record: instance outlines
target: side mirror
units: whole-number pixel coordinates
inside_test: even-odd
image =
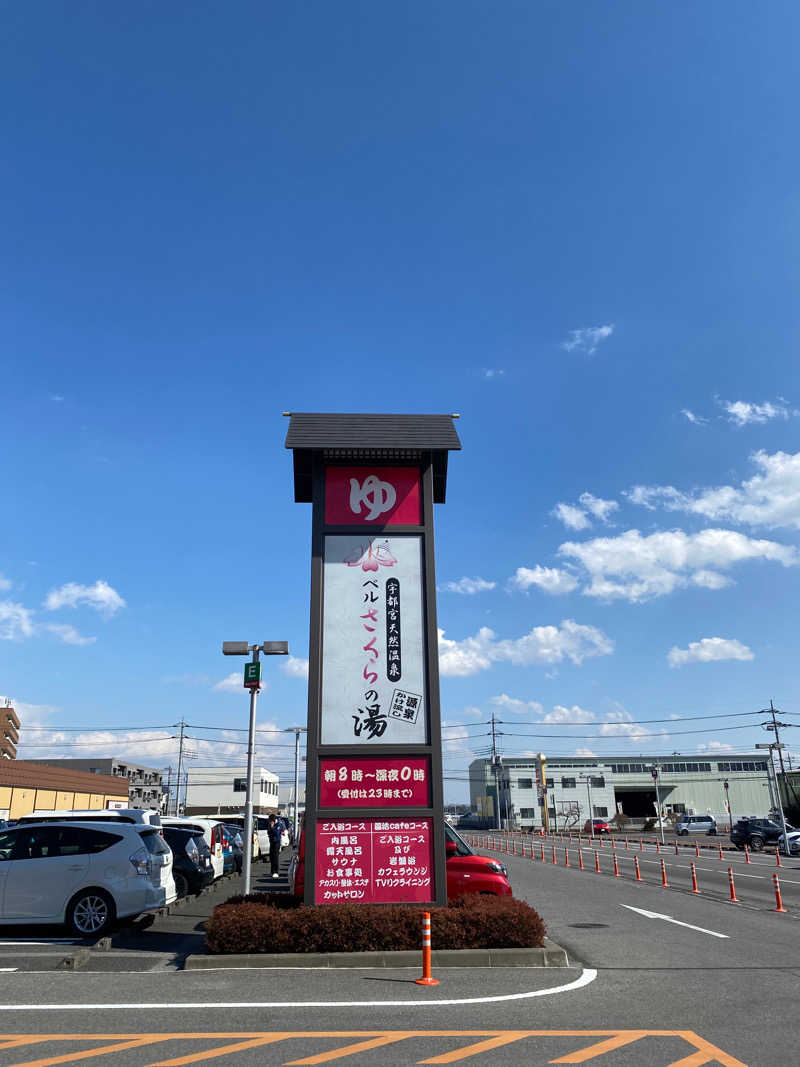
[[[446,858],[448,859],[455,855],[457,855],[458,851],[458,847],[454,841],[447,840],[445,844]]]

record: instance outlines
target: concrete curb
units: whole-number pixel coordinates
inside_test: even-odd
[[[421,949],[389,952],[355,952],[271,954],[239,954],[223,955],[195,954],[187,956],[183,969],[192,970],[242,968],[400,968],[421,966]],[[514,967],[559,968],[570,967],[566,949],[546,938],[544,948],[477,949],[467,950],[432,950],[432,967],[451,968],[474,967]]]

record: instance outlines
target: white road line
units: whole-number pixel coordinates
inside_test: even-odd
[[[324,1008],[328,1007],[347,1008],[372,1008],[395,1007],[423,1008],[504,1002],[542,997],[579,989],[593,982],[597,976],[597,969],[585,968],[579,978],[570,983],[549,989],[497,996],[457,999],[422,999],[410,1001],[350,1001],[290,1002],[283,1001],[251,1002],[167,1002],[135,1004],[113,1003],[109,1004],[99,1003],[0,1005],[0,1011],[58,1011],[62,1010],[93,1011],[112,1010],[153,1011],[154,1007],[161,1009],[203,1009],[276,1008]]]
[[[0,967],[0,972],[16,972],[18,969],[14,967]]]
[[[32,939],[21,941],[12,941],[0,939],[0,948],[7,946],[29,946],[40,945],[81,944],[81,940],[71,939]]]
[[[723,939],[728,939],[729,935],[724,934],[679,921],[669,916],[637,908],[624,904],[620,904],[620,906],[649,918],[658,919],[696,931],[704,933]]]

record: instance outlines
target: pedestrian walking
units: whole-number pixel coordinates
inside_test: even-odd
[[[277,820],[275,814],[270,814],[267,823],[267,829],[269,838],[271,874],[273,879],[278,879],[279,862],[281,847],[282,826]]]

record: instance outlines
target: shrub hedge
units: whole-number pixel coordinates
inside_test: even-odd
[[[334,904],[292,907],[283,894],[253,894],[248,897],[234,897],[216,907],[206,923],[206,948],[211,954],[256,953],[296,953],[354,951],[386,951],[421,948],[421,914],[419,908],[405,905]],[[456,899],[445,908],[431,907],[432,948],[439,949],[542,947],[546,927],[537,912],[525,903],[510,897],[475,896]]]

